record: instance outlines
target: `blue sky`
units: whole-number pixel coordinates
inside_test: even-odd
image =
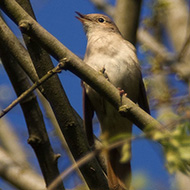
[[[91,2],[87,0],[37,0],[32,0],[32,5],[38,21],[41,25],[63,43],[67,47],[81,58],[84,56],[86,44],[86,38],[81,24],[75,17],[75,10],[85,14],[88,13],[100,12],[96,9],[95,9]],[[133,157],[132,162],[133,174],[137,177],[141,175],[146,176],[148,180],[148,188],[143,188],[147,190],[170,190],[171,188],[172,178],[165,169],[164,164],[164,160],[160,146],[158,144],[145,140],[136,140],[133,144]],[[80,80],[71,73],[67,71],[59,75],[60,79],[72,105],[82,117],[82,90],[80,84]],[[18,133],[23,145],[29,154],[29,160],[35,165],[35,169],[39,170],[37,162],[31,150],[31,148],[27,143],[28,136],[24,119],[22,116],[22,112],[19,106],[16,106],[6,117],[14,127]],[[5,86],[7,86],[4,95],[0,92],[0,107],[6,107],[16,97],[4,70],[2,66],[0,66],[0,89]],[[51,137],[51,141],[56,144],[53,145],[56,152],[62,152],[62,158],[59,159],[59,165],[61,171],[68,166],[69,162],[67,159],[65,162],[66,155],[61,148],[58,143],[55,136],[51,134],[52,132],[52,128],[47,119],[46,120],[48,131]],[[66,187],[72,187],[72,179],[73,175],[65,181]],[[20,37],[20,33],[15,29],[17,28],[13,23],[9,23],[17,36]],[[139,135],[140,131],[135,127],[133,132]],[[148,15],[147,9],[143,8],[143,13]],[[7,186],[5,186],[6,190],[14,188]],[[0,180],[0,189],[3,184],[3,181]],[[56,66],[56,61],[53,62]],[[112,3],[116,2],[113,0]]]

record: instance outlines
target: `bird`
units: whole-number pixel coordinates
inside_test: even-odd
[[[94,13],[88,14],[84,14],[76,12],[77,16],[76,17],[82,24],[87,37],[87,46],[83,62],[88,65],[105,76],[106,79],[116,87],[121,95],[122,96],[124,91],[126,96],[135,103],[138,103],[140,107],[150,114],[149,106],[143,81],[140,66],[136,54],[136,49],[129,41],[125,40],[113,20],[106,15]],[[93,131],[93,125],[92,120],[95,111],[101,127],[101,132],[107,141],[108,141],[118,135],[125,134],[131,135],[132,131],[132,122],[126,118],[122,117],[116,109],[106,100],[87,84],[83,81],[83,95],[84,115],[85,127],[88,141],[90,146],[93,146],[94,142]],[[130,160],[121,163],[122,147],[118,147],[108,151],[106,155],[107,175],[109,190],[127,190],[130,188],[131,178],[131,167]],[[131,146],[129,142],[129,151],[131,150]]]

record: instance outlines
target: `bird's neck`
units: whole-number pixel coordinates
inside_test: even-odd
[[[93,50],[93,51],[97,50],[101,50],[103,48],[107,49],[108,48],[112,46],[114,46],[115,43],[122,38],[121,36],[114,32],[100,31],[101,30],[97,31],[92,31],[89,33],[87,33],[88,42],[87,43],[87,51],[89,51]]]
[[[104,38],[106,39],[110,37],[110,38],[114,38],[118,36],[119,37],[121,36],[119,32],[113,30],[105,29],[106,30],[100,29],[101,30],[97,29],[91,30],[93,29],[89,30],[86,34],[88,39],[88,41],[93,40],[95,40],[96,42],[97,39]]]

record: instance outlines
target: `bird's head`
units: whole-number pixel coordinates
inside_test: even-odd
[[[120,33],[117,27],[113,21],[107,16],[102,14],[89,14],[85,15],[78,12],[76,12],[78,16],[75,17],[83,24],[84,29],[88,36],[88,33],[96,31],[107,31],[111,32]]]

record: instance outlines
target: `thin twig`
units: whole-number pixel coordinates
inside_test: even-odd
[[[168,62],[171,62],[175,60],[175,56],[171,53],[170,53],[166,47],[154,38],[155,37],[151,35],[148,31],[148,30],[143,29],[145,28],[140,28],[137,33],[137,37],[138,39],[141,43],[142,44],[148,47],[155,55],[159,55],[162,59]]]
[[[183,46],[181,51],[180,52],[178,57],[178,61],[181,61],[182,59],[188,52],[190,41],[190,35],[189,35],[186,40]]]
[[[118,89],[116,88],[100,74],[88,65],[86,64],[74,54],[70,51],[53,36],[50,34],[21,9],[13,0],[5,0],[0,2],[0,7],[6,12],[13,17],[16,24],[26,33],[34,39],[38,41],[42,47],[57,60],[61,60],[66,57],[69,60],[65,62],[66,66],[65,65],[66,69],[75,74],[93,88],[101,95],[107,100],[118,110],[121,105],[121,98],[118,92]],[[126,110],[120,113],[125,117],[126,117],[139,127],[141,128],[145,128],[148,126],[154,128],[160,129],[161,130],[165,130],[165,127],[158,122],[152,117],[140,108],[127,97],[122,97],[122,105],[126,105]],[[14,10],[17,9],[17,11]]]
[[[60,73],[61,71],[64,67],[64,61],[62,62],[60,62],[56,67],[49,71],[48,71],[46,75],[45,75],[40,79],[33,84],[29,89],[24,92],[16,99],[7,107],[1,111],[0,115],[0,119],[1,118],[17,105],[19,103],[27,96],[29,95],[44,82],[54,75],[55,74]]]
[[[47,190],[53,190],[57,184],[65,178],[72,172],[79,167],[80,167],[89,161],[98,154],[102,151],[106,150],[108,151],[112,149],[116,148],[124,144],[125,143],[129,142],[136,139],[144,138],[145,136],[145,134],[139,134],[141,135],[131,137],[129,138],[120,140],[114,143],[109,145],[110,146],[103,146],[99,148],[98,148],[84,156],[75,163],[69,167],[64,171],[48,186]]]

